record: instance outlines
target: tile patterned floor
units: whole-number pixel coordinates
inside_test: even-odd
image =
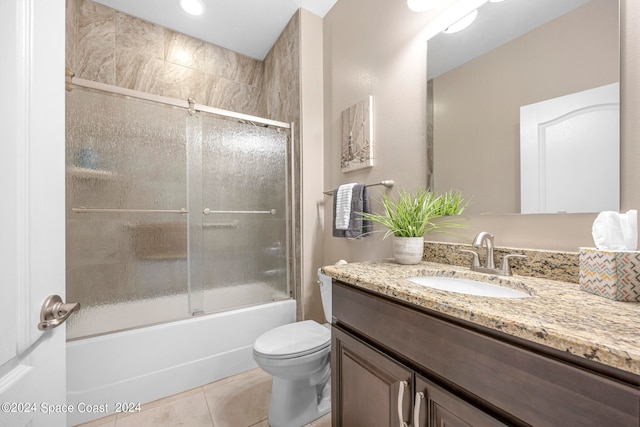
[[[271,384],[271,376],[257,368],[213,383],[142,405],[141,412],[134,414],[119,414],[106,417],[76,426],[77,427],[207,427],[268,427],[268,412]],[[329,414],[303,427],[331,427],[331,416]]]

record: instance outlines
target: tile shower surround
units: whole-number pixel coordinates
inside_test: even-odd
[[[248,57],[126,14],[89,0],[67,0],[66,65],[75,72],[76,77],[154,94],[180,99],[195,98],[197,102],[218,108],[289,122],[298,120],[297,107],[299,103],[297,92],[298,83],[297,56],[298,13],[294,16],[264,61]]]
[[[80,78],[179,99],[195,98],[200,103],[250,114],[258,114],[258,96],[262,83],[262,62],[187,36],[120,12],[89,0],[70,0],[77,2],[74,15],[69,12],[68,27],[76,26],[76,39],[67,42],[67,64]]]
[[[197,102],[214,107],[286,122],[294,122],[294,139],[299,141],[300,100],[299,95],[299,55],[300,13],[295,13],[263,62],[134,17],[89,0],[66,0],[66,66],[75,72],[76,77],[158,95],[182,99],[193,97]],[[295,144],[294,157],[299,158],[299,144]],[[301,254],[296,253],[297,264]],[[295,222],[299,228],[299,216]],[[299,275],[295,283],[301,283]],[[299,287],[295,293],[302,293]]]

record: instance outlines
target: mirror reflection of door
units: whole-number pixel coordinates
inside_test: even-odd
[[[520,152],[520,107],[526,105],[614,83],[619,81],[619,0],[519,0],[483,4],[474,23],[459,33],[438,35],[429,40],[427,49],[428,89],[429,144],[433,187],[437,192],[455,188],[474,200],[466,214],[521,213]],[[442,70],[442,60],[453,61],[482,41],[488,42],[496,42],[480,55]],[[529,31],[513,38],[496,36],[511,29],[525,30]],[[593,199],[597,193],[591,192],[588,197]],[[547,18],[533,23],[542,15]]]
[[[597,212],[607,210],[618,211],[620,202],[619,187],[619,84],[616,83],[524,106],[520,108],[521,156],[521,213],[565,213]]]

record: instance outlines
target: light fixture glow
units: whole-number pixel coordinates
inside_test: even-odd
[[[187,13],[191,15],[198,16],[203,14],[204,10],[204,3],[200,0],[178,0],[179,6]]]
[[[461,31],[469,26],[476,18],[478,13],[477,9],[476,9],[447,28],[442,32],[449,34],[455,33]]]
[[[429,10],[433,8],[435,4],[435,0],[407,0],[407,5],[409,9],[415,12],[423,12]]]

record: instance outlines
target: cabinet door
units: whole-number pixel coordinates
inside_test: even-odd
[[[440,427],[444,426],[449,427],[489,427],[506,426],[504,424],[451,393],[438,386],[421,376],[416,374],[415,387],[416,391],[415,402],[414,422],[413,427]]]
[[[399,363],[337,328],[332,327],[332,426],[337,427],[402,427],[409,425],[412,401],[412,371]]]

